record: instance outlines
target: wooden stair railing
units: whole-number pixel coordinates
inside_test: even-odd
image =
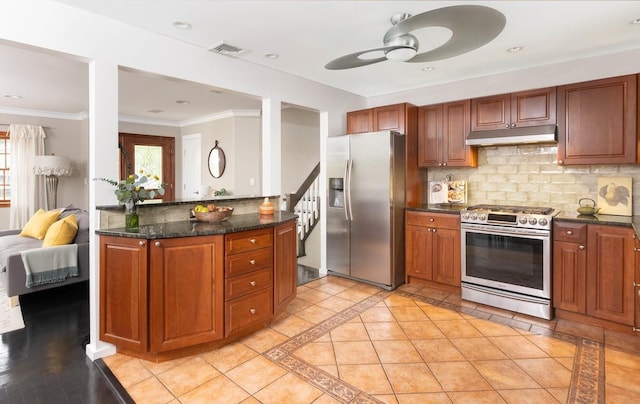
[[[286,204],[287,210],[298,215],[297,224],[298,246],[298,257],[306,256],[305,246],[305,242],[318,222],[320,217],[320,188],[319,183],[320,163],[318,163],[295,193],[285,194]]]

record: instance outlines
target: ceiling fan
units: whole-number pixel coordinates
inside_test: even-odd
[[[485,6],[473,5],[460,5],[431,10],[414,16],[404,13],[400,13],[391,17],[392,26],[383,37],[383,47],[356,52],[335,59],[325,65],[327,70],[340,70],[364,66],[388,60],[419,63],[444,59],[460,55],[478,48],[493,40],[504,28],[506,21],[505,15],[496,10]],[[452,35],[449,40],[437,48],[418,54],[419,43],[417,39],[411,32],[425,27],[445,27],[452,31]],[[367,58],[360,57],[369,53],[381,51],[385,55],[381,57]]]

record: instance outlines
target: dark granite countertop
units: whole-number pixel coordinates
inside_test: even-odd
[[[554,218],[554,220],[565,221],[588,224],[597,224],[617,226],[632,227],[635,231],[637,236],[640,237],[640,216],[627,216],[605,215],[580,215],[563,211]]]
[[[467,205],[453,204],[442,204],[432,205],[424,204],[419,206],[411,207],[406,207],[405,210],[410,211],[425,212],[440,213],[455,214],[459,214],[461,210],[467,207]]]
[[[142,225],[137,231],[128,230],[124,228],[102,229],[95,230],[95,234],[102,235],[146,239],[156,239],[201,236],[224,234],[273,227],[278,224],[297,219],[297,215],[284,211],[278,211],[272,216],[261,216],[257,213],[241,214],[233,215],[226,220],[216,223],[201,222],[194,220],[162,223],[146,225]]]

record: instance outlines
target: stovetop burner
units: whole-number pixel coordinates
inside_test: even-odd
[[[535,207],[523,206],[501,205],[495,205],[481,204],[467,207],[466,211],[478,211],[498,213],[502,212],[503,213],[527,214],[544,215],[548,215],[552,213],[555,209],[548,207]]]
[[[559,212],[554,209],[549,207],[516,206],[512,205],[496,205],[482,204],[467,207],[466,209],[461,210],[461,223],[508,227],[509,228],[520,228],[550,230],[552,218]]]

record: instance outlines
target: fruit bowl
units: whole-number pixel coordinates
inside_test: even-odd
[[[233,208],[229,207],[217,207],[215,211],[203,212],[194,212],[196,220],[206,222],[219,222],[225,220],[233,214]]]

